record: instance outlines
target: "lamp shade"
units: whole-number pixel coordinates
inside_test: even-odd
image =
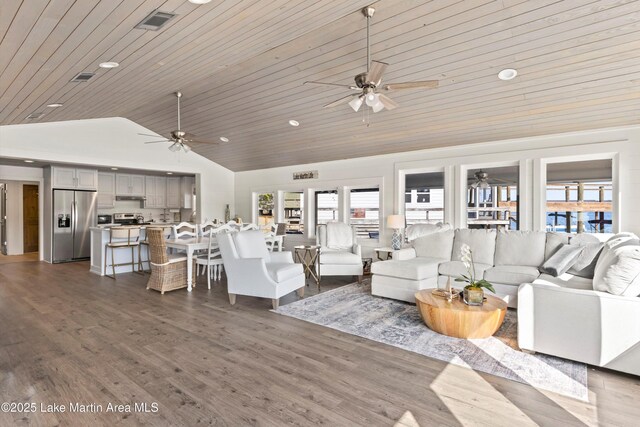
[[[405,220],[403,215],[391,215],[387,216],[387,228],[394,229],[403,229],[405,226]]]

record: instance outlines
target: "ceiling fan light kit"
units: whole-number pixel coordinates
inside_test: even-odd
[[[324,106],[324,108],[330,108],[347,103],[355,112],[359,111],[364,102],[375,113],[385,109],[390,110],[396,108],[398,104],[385,95],[378,92],[407,89],[426,89],[438,87],[438,80],[406,82],[402,83],[391,83],[382,85],[382,77],[388,64],[380,61],[371,60],[370,53],[370,21],[376,10],[372,7],[366,7],[361,10],[367,20],[367,71],[356,75],[354,79],[356,86],[333,83],[316,81],[306,81],[305,84],[316,84],[336,86],[358,91],[359,93],[347,96],[332,102]]]

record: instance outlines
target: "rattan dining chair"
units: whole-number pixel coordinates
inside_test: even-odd
[[[167,254],[167,249],[162,228],[149,228],[146,230],[149,242],[149,250],[151,269],[151,274],[146,289],[153,289],[158,291],[162,294],[167,291],[174,290],[187,287],[187,257],[182,254]]]
[[[143,275],[146,271],[144,268],[144,263],[147,263],[149,267],[148,270],[151,271],[151,262],[149,248],[149,244],[148,233],[145,232],[145,239],[139,241],[139,255],[138,253],[139,261],[139,268]],[[171,228],[167,227],[157,227],[163,229],[163,234],[165,239],[169,238],[171,234]],[[146,259],[143,259],[143,252],[147,252]],[[146,251],[142,250],[146,248]]]

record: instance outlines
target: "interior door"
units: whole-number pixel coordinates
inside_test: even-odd
[[[39,248],[39,220],[38,197],[38,185],[29,185],[25,184],[23,187],[23,253],[37,252]]]
[[[54,190],[53,193],[53,251],[53,262],[70,261],[73,257],[73,244],[72,221],[72,213],[74,210],[74,190]]]
[[[6,184],[0,182],[0,252],[5,255],[7,255],[7,241],[6,210]]]
[[[76,191],[75,194],[73,225],[74,230],[73,245],[74,249],[73,258],[90,258],[91,244],[90,228],[96,226],[97,220],[97,192],[89,191]]]

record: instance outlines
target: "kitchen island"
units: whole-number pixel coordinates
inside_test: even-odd
[[[107,265],[109,270],[108,274],[111,274],[111,250],[104,247],[110,240],[110,231],[111,227],[120,225],[107,224],[103,226],[91,227],[91,242],[90,271],[99,275],[104,276],[105,264],[105,251],[107,251]],[[114,255],[116,264],[126,263],[130,263],[131,257],[131,249],[116,249]],[[156,227],[171,228],[174,223],[153,223],[155,224],[141,226],[140,240],[145,240],[147,227],[158,228]],[[141,252],[143,263],[143,268],[147,271],[150,265],[146,262],[149,258],[148,249],[147,245],[141,245]],[[123,265],[115,267],[115,274],[131,273],[131,265]],[[134,249],[134,256],[135,272],[138,268],[138,260],[139,252],[137,248]],[[126,241],[126,239],[119,239],[115,241]]]

